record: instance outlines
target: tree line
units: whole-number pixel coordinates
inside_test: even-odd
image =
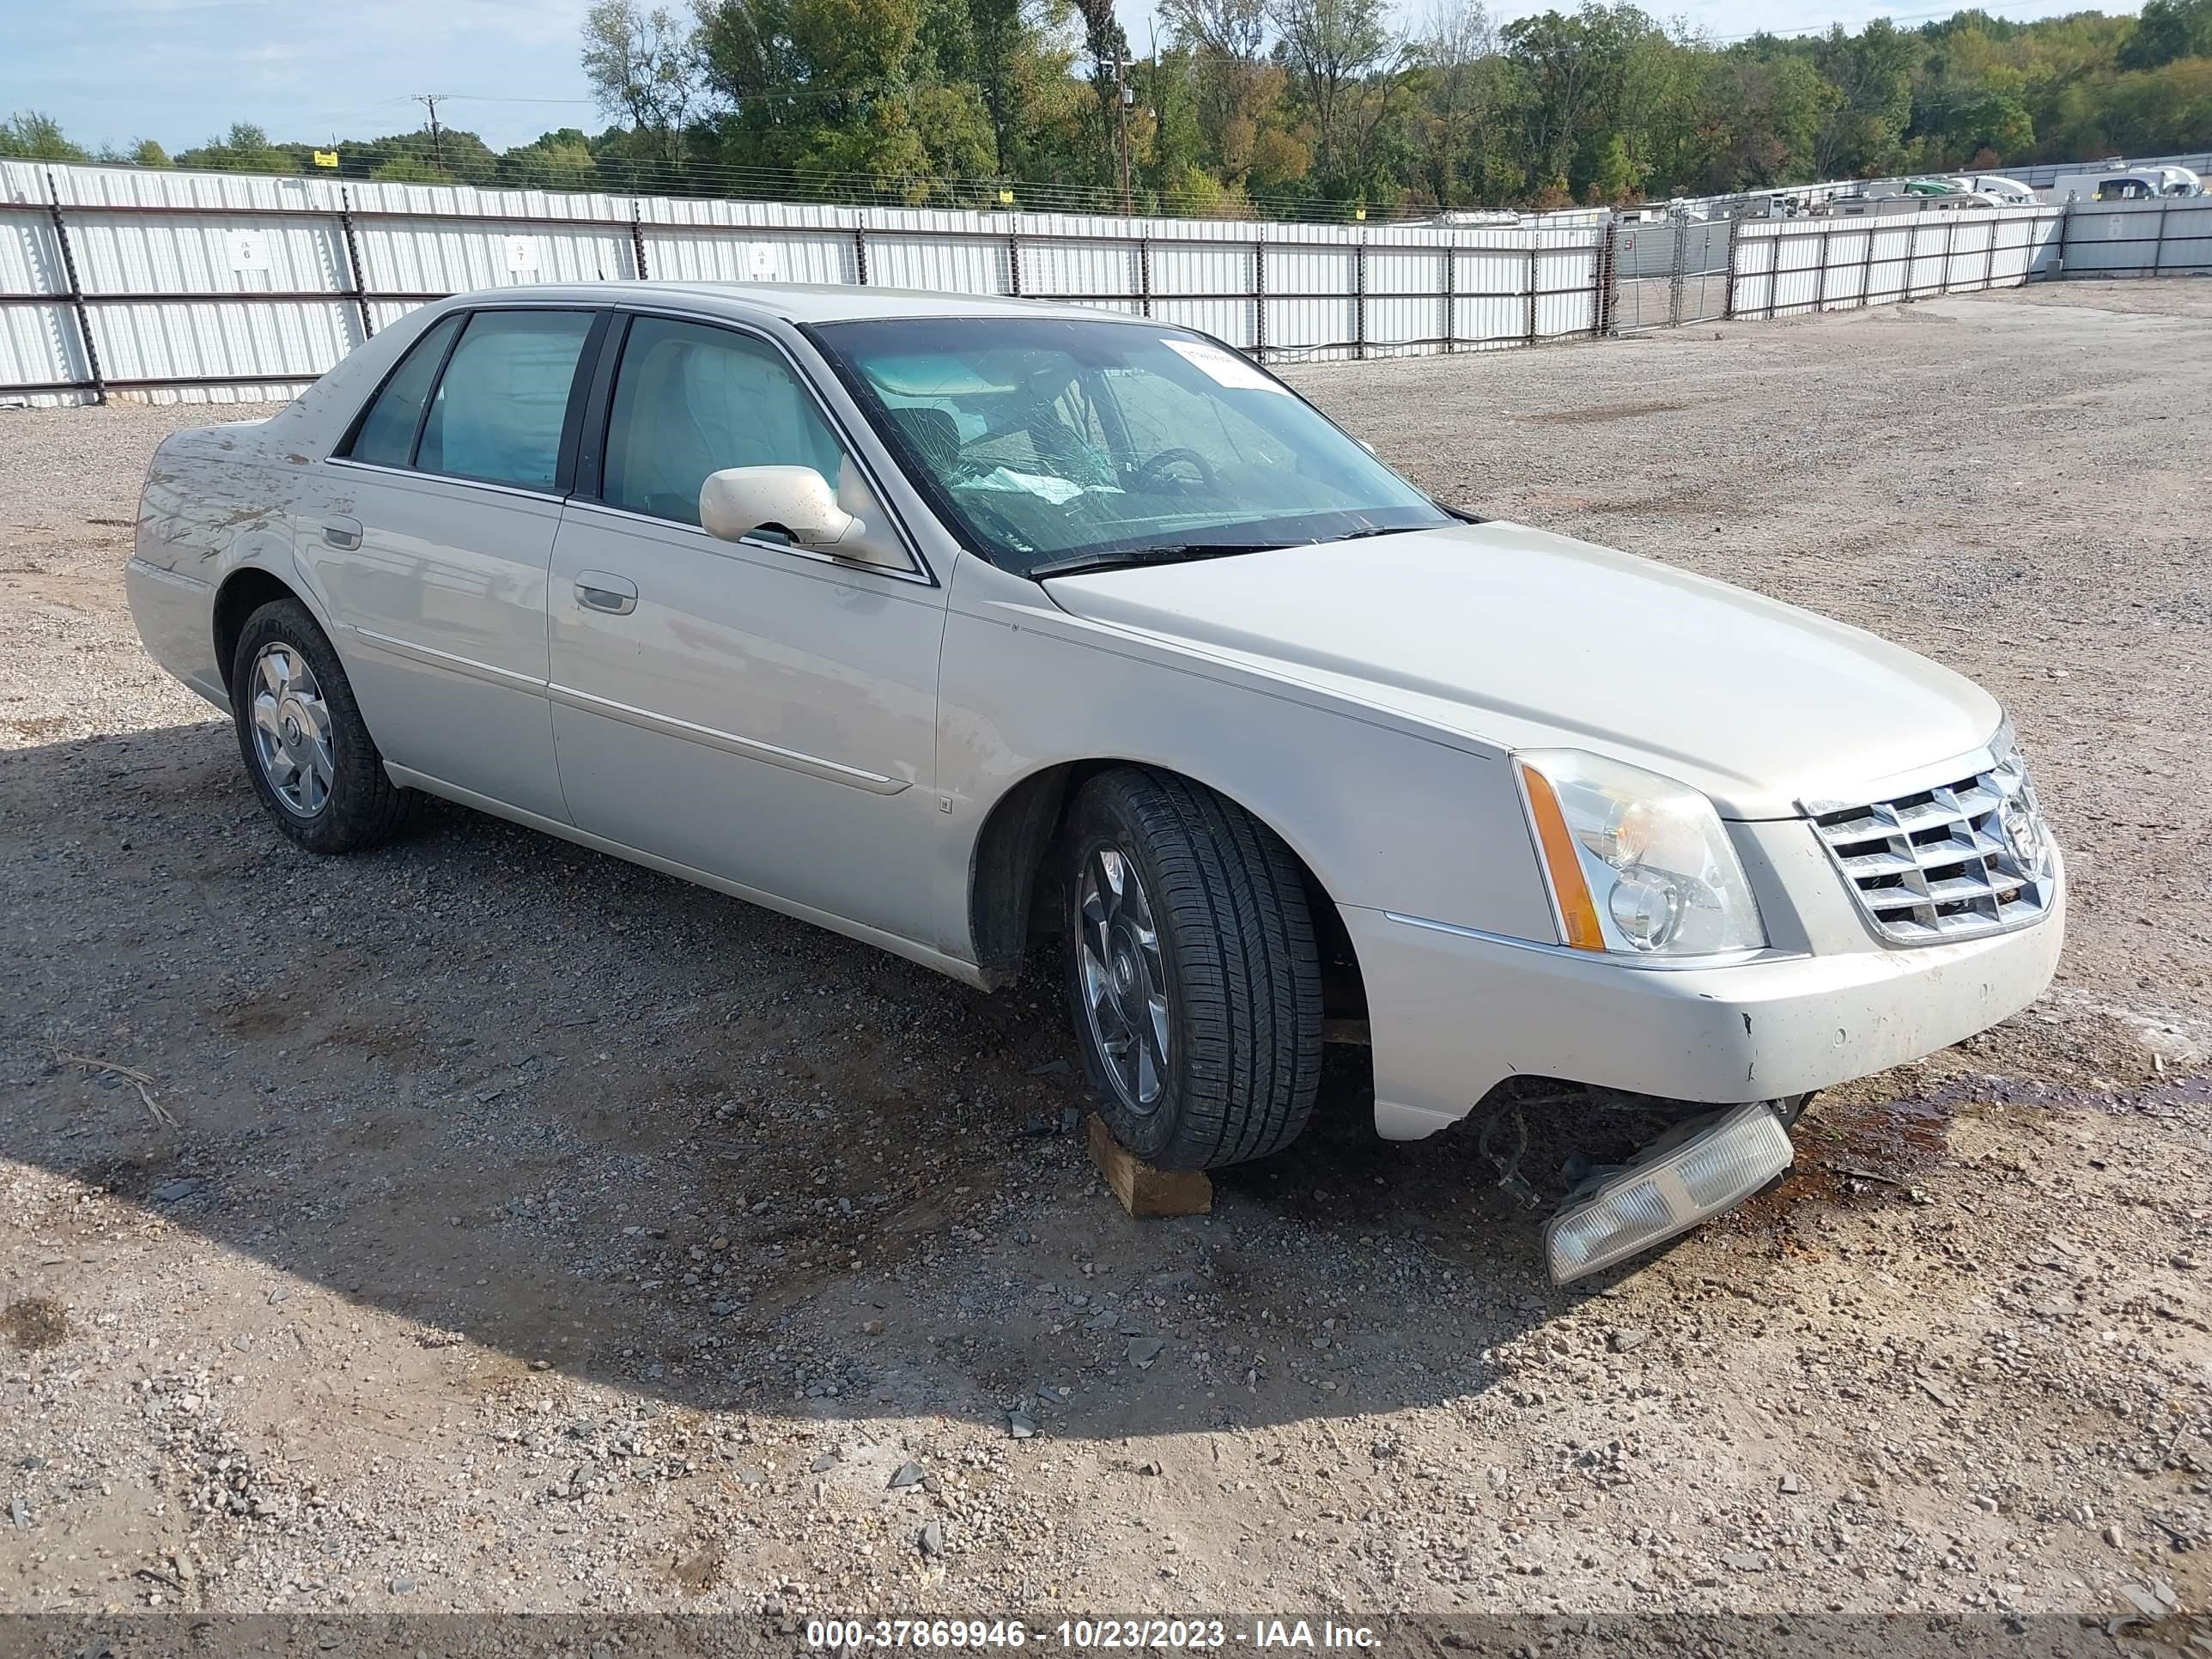
[[[1972,9],[1908,30],[1884,20],[1814,37],[1720,40],[1619,0],[1494,23],[1480,0],[1440,0],[1415,27],[1396,27],[1385,0],[1164,0],[1139,57],[1106,0],[702,0],[683,15],[637,0],[597,0],[585,25],[581,63],[608,125],[595,134],[568,127],[496,153],[472,132],[443,126],[362,140],[278,143],[249,124],[172,156],[153,140],[92,156],[35,112],[0,123],[0,155],[306,173],[334,152],[345,176],[568,190],[832,198],[988,206],[1116,205],[1181,214],[1299,216],[1457,208],[1551,208],[1765,188],[1825,179],[2212,149],[2212,0],[2147,0],[2140,16],[2086,12],[2022,24]]]

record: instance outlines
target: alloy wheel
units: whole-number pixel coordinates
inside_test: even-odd
[[[301,817],[313,817],[329,799],[335,775],[331,715],[305,654],[289,643],[277,640],[263,647],[255,658],[249,678],[251,696],[250,714],[254,754],[264,780],[283,809]]]
[[[1165,1088],[1170,1058],[1170,1009],[1166,973],[1152,907],[1134,863],[1115,847],[1101,845],[1083,863],[1076,907],[1078,967],[1091,1035],[1116,1095],[1127,1109],[1146,1115],[1158,1109]]]

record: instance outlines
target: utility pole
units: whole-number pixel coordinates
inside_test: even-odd
[[[415,100],[426,106],[428,115],[428,126],[433,143],[435,165],[443,172],[441,132],[437,114],[437,106],[441,98],[451,96],[447,94],[425,94],[413,95]]]
[[[1113,62],[1115,77],[1120,181],[1121,212],[1125,218],[1132,214],[1131,171],[1128,115],[1133,102],[1133,91],[1125,77],[1128,64],[1117,51]]]

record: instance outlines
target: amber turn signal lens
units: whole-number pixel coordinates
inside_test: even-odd
[[[1553,786],[1541,774],[1525,765],[1518,769],[1541,850],[1565,943],[1577,949],[1602,952],[1607,947],[1601,925],[1577,854]]]

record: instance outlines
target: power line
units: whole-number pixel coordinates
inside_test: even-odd
[[[2082,9],[2077,0],[2045,0],[2061,9],[2041,17],[2015,18],[1986,12],[1984,8],[1961,4],[1935,10],[1909,14],[1880,13],[1862,21],[1857,27],[1859,32],[1875,21],[1900,24],[1944,21],[1968,11],[1983,11],[1998,21],[2027,23],[2048,20],[2051,15],[2063,15],[2070,11]],[[1838,19],[1826,23],[1805,25],[1787,28],[1764,28],[1741,33],[1703,37],[1715,45],[1733,44],[1759,38],[1791,39],[1826,34],[1834,28],[1844,27]]]

